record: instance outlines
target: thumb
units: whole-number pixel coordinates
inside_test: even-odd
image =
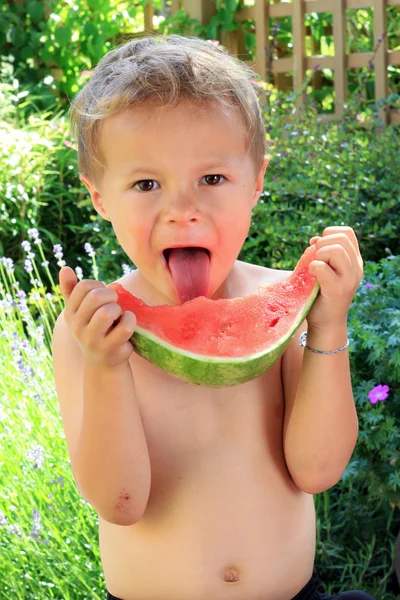
[[[72,292],[78,281],[75,273],[71,267],[63,267],[59,273],[59,280],[61,292],[66,303],[69,298]]]

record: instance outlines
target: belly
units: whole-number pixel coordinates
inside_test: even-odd
[[[128,527],[116,526],[99,519],[100,549],[107,588],[114,595],[124,600],[253,600],[289,600],[305,585],[312,575],[315,550],[315,518],[313,497],[295,488],[282,458],[267,463],[262,456],[219,447],[204,456],[190,472],[183,473],[179,484],[166,503],[149,503],[147,512],[136,525]]]

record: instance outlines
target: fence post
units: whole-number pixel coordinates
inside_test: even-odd
[[[146,0],[146,3],[144,9],[144,23],[145,33],[149,33],[154,31],[153,26],[153,22],[154,10],[153,5],[151,0]]]
[[[295,92],[299,91],[304,86],[305,70],[305,34],[305,5],[304,0],[293,0],[292,33],[293,31],[293,83]],[[304,92],[299,95],[299,96],[296,102],[298,109],[304,102]]]
[[[267,58],[266,54],[269,43],[269,5],[268,0],[255,0],[256,41],[256,63],[253,67],[263,81],[267,81]],[[260,102],[264,108],[266,105],[266,95],[265,90],[262,89],[260,95]]]
[[[179,0],[171,0],[171,15],[174,15],[180,8],[181,1]]]
[[[347,91],[348,87],[347,74],[346,43],[346,4],[345,0],[335,0],[333,8],[333,29],[335,53],[334,81],[335,93],[335,112],[338,117],[343,111],[343,105],[347,98]]]
[[[375,0],[374,9],[374,37],[375,47],[379,45],[375,58],[375,98],[376,102],[380,99],[386,98],[388,94],[388,79],[387,66],[388,52],[387,29],[387,0]],[[380,116],[385,126],[388,122],[388,115],[387,111],[380,110]]]
[[[216,8],[216,4],[215,0],[182,0],[182,8],[188,13],[190,17],[199,20],[203,24],[208,23],[213,15],[217,12]]]

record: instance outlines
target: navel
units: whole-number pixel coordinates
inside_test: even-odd
[[[239,573],[237,568],[233,566],[230,566],[226,568],[225,567],[223,577],[224,581],[230,583],[234,583],[239,581]]]

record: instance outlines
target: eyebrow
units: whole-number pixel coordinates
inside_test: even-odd
[[[234,159],[226,159],[224,160],[220,159],[210,160],[206,162],[200,163],[194,168],[201,170],[224,168],[232,168],[234,165]],[[138,173],[153,173],[156,175],[160,175],[156,168],[150,168],[144,165],[135,167],[122,176],[127,179]]]

